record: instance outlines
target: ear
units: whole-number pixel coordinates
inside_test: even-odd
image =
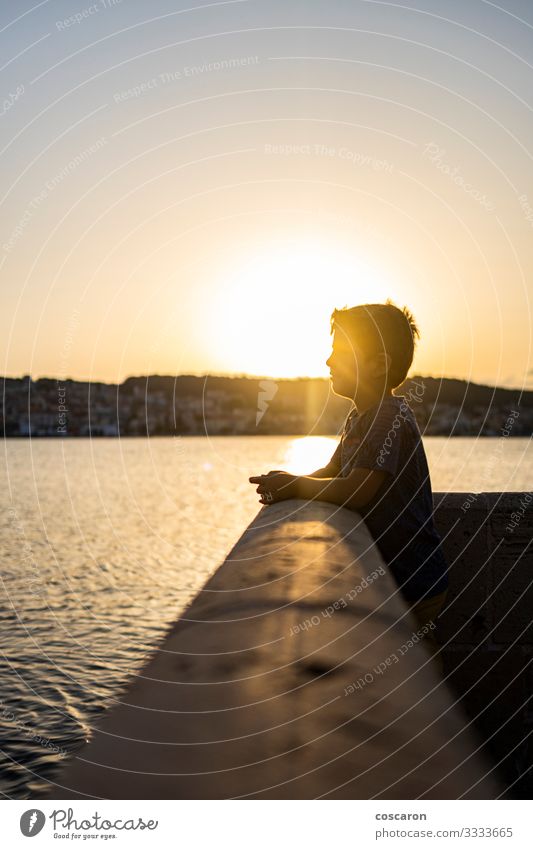
[[[391,367],[392,361],[391,355],[385,352],[381,352],[376,355],[374,362],[374,372],[376,377],[383,374],[387,374]]]

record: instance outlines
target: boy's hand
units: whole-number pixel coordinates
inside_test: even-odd
[[[296,485],[297,477],[287,472],[275,470],[270,472],[266,475],[253,476],[249,478],[250,483],[254,483],[258,484],[256,491],[261,495],[260,502],[266,505],[296,497]],[[269,493],[271,497],[265,497],[265,493]]]

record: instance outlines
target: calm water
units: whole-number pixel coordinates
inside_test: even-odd
[[[327,462],[338,440],[324,437],[200,437],[115,440],[7,440],[5,447],[0,494],[0,559],[3,579],[0,600],[0,790],[5,797],[24,798],[40,790],[44,779],[60,766],[63,755],[81,746],[101,710],[115,701],[125,683],[220,562],[261,507],[248,476],[281,467],[297,473],[309,473]],[[430,438],[425,440],[434,491],[531,490],[533,450],[528,438]]]

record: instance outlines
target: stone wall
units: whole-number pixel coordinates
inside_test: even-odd
[[[319,502],[291,500],[263,508],[222,564],[176,623],[159,649],[113,708],[104,714],[89,743],[71,759],[52,790],[51,797],[151,798],[418,799],[497,798],[503,790],[494,773],[492,761],[479,751],[482,740],[452,697],[421,637],[361,518],[356,513]]]
[[[533,700],[533,493],[489,493],[434,493],[435,523],[443,539],[443,548],[450,567],[450,591],[438,625],[437,635],[442,647],[444,670],[447,680],[486,743],[486,750],[497,763],[510,797],[531,799],[533,792]]]

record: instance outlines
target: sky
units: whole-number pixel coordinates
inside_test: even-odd
[[[522,1],[413,0],[403,3],[368,0],[235,0],[207,3],[122,0],[18,2],[0,2],[1,93],[0,373],[114,382],[144,374],[245,374],[275,377],[326,376],[331,343],[329,317],[334,308],[390,299],[412,311],[422,333],[410,374],[456,378],[492,385],[533,388],[532,314],[533,230],[533,5]]]

